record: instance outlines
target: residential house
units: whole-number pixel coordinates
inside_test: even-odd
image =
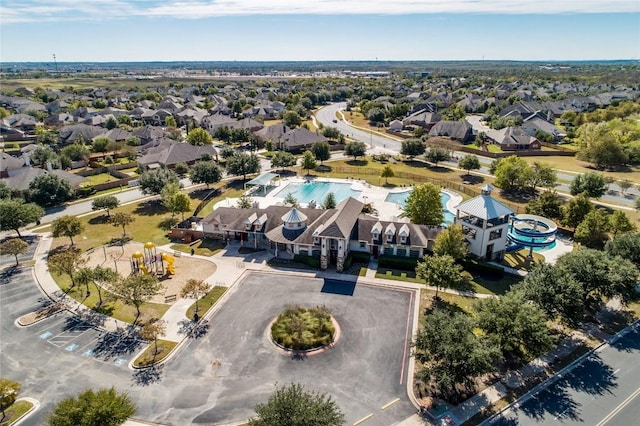
[[[441,116],[434,112],[432,112],[427,109],[423,109],[413,113],[406,117],[403,121],[404,125],[410,125],[419,126],[423,128],[428,132],[437,122],[441,121]]]
[[[471,140],[472,136],[472,127],[470,123],[465,120],[459,121],[442,120],[435,124],[431,129],[428,134],[431,137],[447,137],[465,143]]]
[[[504,151],[527,150],[541,150],[541,143],[537,138],[526,133],[520,128],[515,128],[510,126],[499,130],[490,130],[485,133],[490,142],[500,147]]]
[[[213,158],[217,159],[218,155],[216,148],[211,145],[196,146],[183,142],[177,142],[165,139],[165,143],[161,143],[154,147],[149,148],[144,155],[137,160],[139,167],[143,170],[158,168],[165,168],[172,169],[179,163],[193,164],[207,154]]]
[[[96,136],[105,134],[108,130],[102,127],[86,125],[87,124],[75,124],[62,127],[59,132],[59,136],[58,143],[62,145],[71,144],[81,139],[85,142],[92,140]]]
[[[388,128],[391,131],[396,131],[398,132],[403,130],[404,126],[403,122],[399,120],[394,120],[389,123]]]
[[[87,182],[88,179],[79,175],[71,173],[58,169],[45,169],[27,166],[11,170],[3,174],[0,171],[0,176],[4,176],[1,181],[5,183],[10,188],[15,191],[28,191],[31,182],[38,176],[45,174],[50,174],[58,177],[63,180],[67,181],[70,185],[72,189],[79,189],[82,183]]]

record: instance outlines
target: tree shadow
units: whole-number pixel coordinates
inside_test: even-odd
[[[434,166],[430,167],[430,170],[437,173],[441,173],[445,174],[447,173],[451,173],[455,172],[454,170],[444,166],[440,166],[432,165]]]
[[[198,339],[206,335],[209,330],[210,326],[209,322],[207,320],[195,321],[186,319],[179,321],[179,328],[178,333],[184,335],[189,338]]]
[[[168,231],[180,222],[179,218],[177,217],[171,217],[163,220],[159,222],[158,227],[164,231]]]
[[[456,304],[447,301],[437,296],[429,307],[425,309],[425,315],[431,314],[437,310],[444,310],[451,313],[466,313],[466,311]]]
[[[613,368],[604,362],[598,354],[593,354],[573,370],[571,379],[566,381],[567,386],[575,390],[593,395],[602,395],[606,393],[611,393],[611,390],[617,388],[616,377]]]
[[[15,275],[17,275],[22,269],[18,266],[17,268],[14,263],[14,265],[6,268],[1,271],[0,272],[0,286],[9,284],[13,281],[12,280],[11,278]]]
[[[368,165],[368,160],[364,159],[352,159],[354,160],[350,160],[346,161],[346,164],[353,166],[364,166]]]
[[[140,203],[133,211],[134,214],[142,216],[151,216],[164,214],[168,212],[168,211],[161,202],[162,201],[155,199],[157,200],[151,200],[144,202]]]
[[[132,381],[134,385],[141,386],[148,386],[152,384],[159,383],[162,379],[163,365],[156,365],[158,364],[136,370],[132,375]]]
[[[116,357],[131,355],[137,351],[141,346],[143,342],[139,339],[136,327],[129,325],[127,328],[109,332],[102,335],[93,349],[95,355],[106,360]]]
[[[500,195],[504,198],[510,201],[518,203],[527,203],[533,199],[537,198],[537,192],[535,193],[527,191],[511,192],[501,191]]]
[[[485,179],[483,176],[472,175],[462,174],[464,175],[460,175],[461,180],[466,184],[475,185],[479,184],[484,183]]]
[[[556,386],[553,392],[545,391],[541,394],[534,394],[531,400],[526,403],[519,408],[525,415],[538,421],[542,421],[547,414],[552,417],[570,419],[574,421],[579,420],[579,406],[572,398],[567,388]]]
[[[325,173],[330,172],[334,169],[331,166],[322,164],[324,165],[318,165],[320,166],[316,167],[315,171],[322,173]]]

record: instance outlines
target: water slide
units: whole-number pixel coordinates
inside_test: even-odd
[[[511,244],[506,251],[512,251],[524,247],[533,249],[538,248],[547,247],[554,243],[556,238],[557,228],[556,224],[551,220],[537,215],[521,214],[512,218],[508,233],[508,240]]]

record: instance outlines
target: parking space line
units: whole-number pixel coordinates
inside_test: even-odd
[[[383,410],[384,410],[388,408],[396,403],[400,401],[400,398],[396,398],[380,408]]]
[[[52,324],[51,324],[46,327],[45,327],[38,332],[40,332],[51,329],[52,328],[64,321],[65,321],[65,318],[60,318],[62,319],[57,320]]]
[[[353,426],[356,426],[368,420],[373,417],[373,413],[370,413],[370,414],[362,418],[354,423],[353,422]]]

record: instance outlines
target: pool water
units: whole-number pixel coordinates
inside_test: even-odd
[[[401,192],[389,193],[384,201],[400,205],[404,208],[407,199],[411,191],[405,191]],[[444,192],[440,192],[440,196],[442,205],[444,210],[444,224],[449,224],[454,222],[455,214],[451,212],[447,209],[447,202],[450,200],[451,196]]]
[[[314,199],[317,204],[322,204],[328,193],[333,192],[335,197],[336,203],[338,203],[349,197],[356,198],[360,197],[361,191],[353,190],[350,183],[324,182],[312,182],[308,183],[290,183],[275,196],[278,198],[284,199],[290,193],[294,196],[299,203],[307,204]]]

